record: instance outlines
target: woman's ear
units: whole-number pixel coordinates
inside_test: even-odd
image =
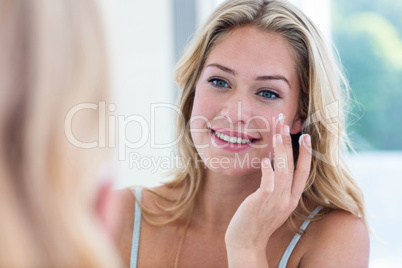
[[[299,116],[296,116],[292,124],[290,131],[291,134],[297,134],[302,132],[303,121],[302,120]]]

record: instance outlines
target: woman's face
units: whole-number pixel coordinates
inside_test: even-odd
[[[247,175],[253,173],[260,172],[260,160],[265,157],[274,158],[273,135],[279,131],[279,124],[278,116],[281,112],[284,116],[284,123],[290,126],[290,133],[295,134],[301,131],[301,123],[297,115],[297,108],[299,92],[299,84],[295,68],[295,64],[287,43],[279,34],[264,32],[252,26],[246,26],[234,30],[212,50],[207,59],[197,83],[190,124],[191,134],[197,150],[206,165],[210,170],[228,175]]]

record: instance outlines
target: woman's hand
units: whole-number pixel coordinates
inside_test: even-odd
[[[275,172],[271,166],[269,159],[264,158],[261,165],[262,175],[261,184],[257,191],[246,198],[239,207],[232,219],[226,232],[225,239],[229,262],[229,267],[267,267],[266,250],[267,243],[271,235],[282,225],[297,206],[306,184],[309,175],[311,163],[311,141],[309,135],[303,135],[300,147],[296,170],[294,167],[292,144],[288,126],[281,126],[280,134],[276,134],[273,139],[275,155],[274,163],[275,167]],[[252,261],[256,265],[250,265]]]

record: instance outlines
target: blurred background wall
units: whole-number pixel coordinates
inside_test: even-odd
[[[365,194],[369,219],[374,233],[371,240],[371,256],[370,267],[402,267],[402,236],[399,229],[402,224],[402,208],[402,105],[402,1],[381,0],[319,0],[292,0],[295,4],[311,17],[328,38],[332,39],[339,52],[347,76],[351,84],[353,99],[348,129],[358,154],[352,154],[348,156],[351,169]],[[177,114],[173,105],[177,97],[173,74],[174,65],[194,31],[203,23],[214,8],[222,1],[218,0],[156,0],[152,1],[128,0],[101,0],[106,21],[113,73],[114,115],[110,120],[115,126],[117,152],[113,159],[116,164],[117,177],[116,189],[134,185],[155,186],[170,178],[165,174],[176,165],[174,141],[175,123],[174,119]]]

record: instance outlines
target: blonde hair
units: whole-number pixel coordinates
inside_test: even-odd
[[[321,34],[308,17],[291,4],[285,1],[267,0],[231,0],[225,2],[215,10],[203,27],[195,36],[176,66],[175,77],[179,90],[179,98],[178,103],[183,115],[179,120],[177,134],[184,135],[178,144],[178,154],[184,163],[192,163],[188,165],[184,165],[176,171],[176,179],[165,184],[169,188],[182,187],[182,193],[171,208],[164,208],[164,212],[172,213],[172,217],[165,223],[178,219],[191,209],[201,183],[203,167],[202,162],[194,147],[188,127],[192,109],[196,84],[209,53],[235,28],[251,25],[263,31],[280,34],[287,42],[292,51],[301,88],[298,105],[298,115],[303,121],[303,132],[311,135],[313,149],[314,153],[308,182],[298,207],[289,218],[289,223],[294,227],[293,218],[305,219],[310,212],[307,207],[307,202],[325,207],[321,215],[335,209],[344,210],[361,217],[365,222],[364,206],[362,193],[352,178],[341,154],[347,150],[348,141],[345,131],[345,112],[349,89],[348,84],[337,65],[334,55]],[[297,158],[298,150],[295,145],[295,158]],[[293,137],[295,144],[299,135]]]
[[[64,128],[66,114],[74,105],[84,102],[96,103],[108,100],[108,75],[105,43],[97,7],[93,0],[0,0],[0,71],[2,75],[0,82],[0,214],[0,267],[118,267],[120,263],[110,240],[104,232],[95,214],[95,176],[99,165],[105,158],[107,151],[96,149],[81,149],[74,146],[67,140]],[[91,141],[97,138],[98,115],[94,112],[73,120],[75,132],[81,140]]]

